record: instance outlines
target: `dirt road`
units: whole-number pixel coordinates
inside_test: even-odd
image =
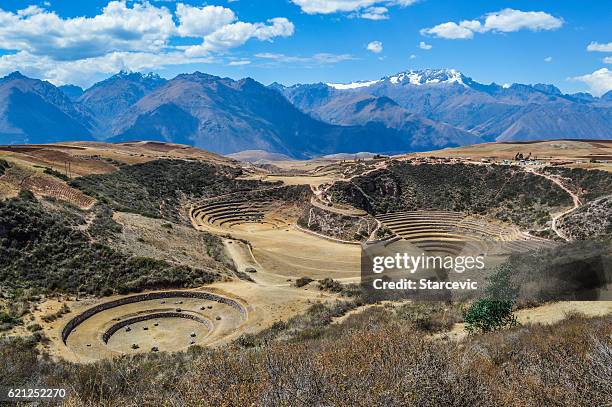
[[[572,240],[562,231],[558,227],[558,221],[563,217],[577,209],[582,205],[581,199],[572,191],[564,185],[558,177],[540,173],[536,171],[532,168],[526,168],[525,171],[545,178],[557,185],[571,196],[573,201],[573,207],[559,213],[553,215],[552,218],[551,228],[559,237],[566,241]]]

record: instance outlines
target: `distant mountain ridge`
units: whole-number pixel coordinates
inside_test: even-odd
[[[612,138],[612,91],[598,98],[586,93],[565,95],[553,85],[540,84],[532,85],[514,84],[507,86],[481,84],[453,69],[429,69],[418,71],[406,71],[374,81],[361,81],[345,84],[296,85],[282,88],[277,87],[294,105],[307,112],[334,122],[352,121],[358,123],[369,118],[358,119],[358,114],[332,108],[350,95],[390,98],[406,111],[437,123],[442,123],[470,133],[483,139],[500,141],[549,139],[554,138]],[[392,126],[393,122],[377,116],[384,125]]]
[[[566,95],[553,85],[544,84],[503,86],[495,84],[480,84],[455,69],[429,69],[403,72],[379,79],[342,84],[331,83],[303,84],[287,87],[277,83],[266,86],[250,78],[235,80],[201,73],[183,74],[168,80],[153,74],[121,72],[84,90],[74,85],[55,86],[47,82],[26,77],[17,72],[0,79],[0,144],[57,142],[71,140],[104,140],[108,141],[153,140],[189,144],[226,155],[245,150],[263,150],[296,158],[365,151],[387,153],[427,150],[491,141],[519,141],[560,138],[585,139],[612,139],[612,91],[598,98],[586,93]]]

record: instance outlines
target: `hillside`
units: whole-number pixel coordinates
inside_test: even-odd
[[[242,171],[236,168],[212,165],[205,162],[176,160],[157,160],[122,168],[112,173],[91,175],[78,178],[72,181],[71,185],[107,204],[116,210],[132,212],[151,217],[164,217],[175,220],[179,217],[181,200],[216,196],[239,191],[246,191],[275,185],[252,180],[236,180]]]
[[[78,365],[41,357],[31,340],[0,339],[0,385],[17,387],[32,381],[51,388],[57,383],[71,383],[67,404],[142,405],[162,405],[170,399],[181,405],[287,405],[305,407],[315,405],[477,405],[481,406],[548,405],[604,405],[610,400],[609,381],[609,337],[612,332],[611,317],[588,319],[578,315],[552,325],[526,323],[519,327],[494,333],[472,335],[462,342],[432,339],[431,329],[453,323],[450,313],[432,306],[375,307],[348,318],[340,324],[328,324],[324,321],[332,319],[324,305],[313,306],[305,316],[276,324],[269,334],[278,339],[258,344],[259,337],[245,336],[232,346],[209,350],[193,347],[189,351],[173,354],[164,353],[130,356],[84,365]],[[292,332],[292,340],[281,340]]]
[[[437,209],[488,215],[528,228],[543,227],[550,218],[550,212],[557,208],[571,205],[571,198],[555,184],[543,178],[512,167],[466,165],[462,164],[448,165],[412,165],[406,162],[394,162],[387,168],[353,178],[350,182],[338,181],[328,190],[333,200],[340,203],[346,203],[365,210],[372,214],[378,214],[397,211],[424,209]]]
[[[117,224],[108,218],[109,214],[103,210],[99,211],[94,221],[88,225],[86,215],[78,211],[46,205],[38,201],[30,194],[23,192],[20,197],[0,202],[0,286],[5,293],[17,289],[34,289],[38,292],[78,293],[108,295],[118,292],[124,293],[163,287],[186,287],[208,283],[220,278],[220,271],[224,270],[223,265],[216,265],[216,269],[196,269],[149,258],[131,256],[117,251],[98,241],[103,235],[116,233]]]
[[[295,105],[307,113],[327,122],[340,125],[366,125],[372,123],[379,123],[400,132],[406,140],[410,140],[410,150],[418,151],[432,147],[439,148],[479,143],[483,141],[480,137],[458,128],[422,117],[402,107],[393,100],[385,96],[379,97],[353,92],[345,92],[335,89],[324,84],[297,86],[282,89],[283,94]]]
[[[74,104],[64,93],[50,83],[26,77],[16,72],[0,79],[0,143],[4,144],[27,143],[41,143],[59,141],[68,139],[77,140],[92,140],[93,117],[79,106]]]
[[[585,205],[570,213],[562,218],[559,226],[561,230],[573,239],[584,240],[607,238],[612,237],[612,196],[606,196],[589,202]]]
[[[296,158],[300,158],[340,151],[400,151],[408,148],[408,141],[395,131],[383,127],[335,126],[314,119],[297,109],[278,93],[251,79],[236,81],[197,72],[189,75],[180,75],[141,99],[127,112],[117,120],[118,125],[113,131],[115,141],[148,138],[184,143],[190,143],[202,148],[225,154],[252,149],[256,149],[285,154]],[[378,137],[370,137],[374,132]]]

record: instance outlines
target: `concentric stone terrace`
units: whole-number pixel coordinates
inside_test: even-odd
[[[191,214],[192,220],[198,225],[206,225],[218,228],[225,228],[230,229],[248,223],[264,224],[274,227],[283,227],[285,224],[282,220],[267,216],[267,212],[273,203],[271,201],[261,200],[231,199],[233,200],[218,201],[202,204],[192,209]]]
[[[68,322],[62,332],[62,341],[75,355],[77,360],[87,361],[120,354],[139,352],[174,351],[181,350],[193,345],[208,345],[222,340],[236,331],[248,318],[247,306],[242,301],[202,291],[164,291],[123,297],[115,300],[99,304],[86,310]]]
[[[413,243],[424,250],[429,252],[455,255],[462,252],[483,253],[492,250],[499,252],[527,251],[553,245],[554,243],[545,239],[536,238],[525,234],[515,227],[493,223],[483,219],[457,212],[441,211],[407,211],[380,215],[376,217],[395,234],[403,239]]]

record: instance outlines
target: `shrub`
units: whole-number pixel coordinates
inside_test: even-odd
[[[466,330],[470,333],[483,333],[497,330],[504,327],[517,325],[517,321],[512,311],[514,302],[506,300],[501,300],[479,299],[469,307],[464,316],[466,326]]]
[[[64,181],[69,181],[70,179],[68,176],[60,172],[48,167],[45,167],[44,172],[43,170],[44,173],[55,177],[60,179]]]
[[[35,324],[28,325],[27,328],[28,331],[33,332],[41,331],[42,330],[42,326],[40,324],[34,323]]]
[[[314,281],[312,278],[308,277],[300,277],[302,278],[298,278],[295,282],[295,286],[299,288],[300,288],[309,284],[313,281]]]
[[[343,287],[341,283],[330,278],[326,278],[322,280],[319,280],[319,289],[323,291],[339,292],[343,291]]]

